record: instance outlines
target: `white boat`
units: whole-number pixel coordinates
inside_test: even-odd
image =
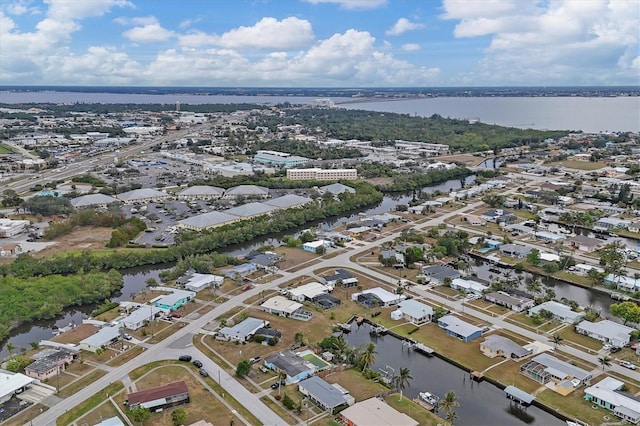
[[[431,406],[437,407],[438,405],[439,398],[436,396],[428,392],[420,392],[419,395],[420,399],[428,404],[433,405]]]

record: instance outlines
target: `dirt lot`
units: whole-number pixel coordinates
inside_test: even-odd
[[[53,240],[56,244],[41,251],[34,254],[35,257],[47,257],[58,253],[70,251],[95,250],[105,249],[105,246],[111,237],[112,228],[94,227],[84,227],[78,229],[67,235],[64,235]]]
[[[317,254],[305,251],[300,248],[282,247],[278,247],[275,252],[282,256],[283,260],[277,264],[280,270],[287,270],[294,267],[297,267],[304,263],[318,258]]]
[[[82,324],[69,331],[62,334],[51,339],[56,342],[68,344],[69,343],[78,344],[82,340],[98,332],[100,330],[96,327],[88,324]]]

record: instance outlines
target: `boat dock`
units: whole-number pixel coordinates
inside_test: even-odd
[[[429,411],[433,411],[432,412],[436,409],[436,406],[433,405],[426,402],[419,398],[414,398],[413,401],[422,407]]]
[[[435,350],[421,343],[416,343],[413,347],[414,349],[423,353],[429,356],[434,355],[432,354],[436,351]]]

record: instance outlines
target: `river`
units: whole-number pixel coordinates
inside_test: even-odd
[[[525,410],[517,409],[506,397],[502,390],[488,382],[477,383],[469,379],[467,372],[435,356],[430,357],[404,349],[399,339],[389,335],[373,338],[369,336],[370,325],[364,324],[358,328],[353,324],[354,331],[344,335],[348,343],[353,348],[373,341],[376,345],[376,361],[372,368],[376,372],[391,366],[397,373],[401,367],[409,368],[413,379],[403,392],[407,397],[416,398],[419,392],[428,391],[442,398],[445,393],[452,390],[456,393],[460,404],[455,410],[459,417],[455,424],[476,426],[515,425],[523,424],[549,426],[566,424],[565,422],[532,405]]]
[[[353,102],[352,98],[331,97],[339,108],[358,109],[426,116],[437,114],[444,117],[479,120],[484,123],[521,128],[571,130],[597,133],[601,132],[640,131],[640,97],[581,97],[439,97],[435,98]],[[103,93],[94,93],[51,91],[1,91],[0,96],[2,102],[8,104],[31,103],[95,103],[110,104],[119,103],[148,104],[152,103],[173,105],[177,102],[183,104],[250,103],[273,104],[288,102],[292,104],[314,104],[316,97],[278,96],[244,96],[177,94]]]

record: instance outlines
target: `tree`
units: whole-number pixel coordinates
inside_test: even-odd
[[[424,253],[423,249],[417,246],[406,248],[405,253],[405,262],[407,266],[409,266],[414,263],[418,261],[424,261]]]
[[[449,411],[446,416],[445,419],[446,420],[452,425],[455,423],[453,422],[459,418],[458,414],[454,411]]]
[[[15,350],[15,345],[11,342],[10,341],[6,343],[5,348],[9,354],[9,357],[13,356],[12,355],[13,350]]]
[[[151,287],[157,286],[158,284],[155,278],[152,277],[145,280],[145,282],[146,286]]]
[[[617,277],[621,276],[626,265],[627,256],[622,242],[617,240],[612,243],[606,245],[600,252],[600,264],[604,269],[605,275],[610,274],[613,276],[613,280],[615,282]]]
[[[612,364],[610,363],[611,359],[608,356],[598,357],[598,361],[602,367],[603,371],[605,370],[605,367],[608,367]]]
[[[623,320],[623,324],[625,325],[628,323],[640,324],[640,306],[634,302],[630,301],[626,301],[619,303],[613,304],[610,306],[610,310],[613,315]]]
[[[172,413],[172,421],[174,426],[178,426],[182,425],[186,422],[187,416],[186,411],[182,408],[176,408]]]
[[[21,206],[24,200],[18,196],[18,195],[15,191],[11,189],[3,190],[2,197],[2,203],[1,203],[3,207],[16,207]]]
[[[451,390],[444,395],[443,399],[440,400],[439,404],[439,408],[448,412],[452,412],[453,408],[454,408],[460,405],[458,398],[455,392]]]
[[[362,365],[362,371],[364,371],[376,362],[375,361],[377,353],[375,349],[376,349],[375,343],[369,343],[364,350],[360,355],[359,360]]]
[[[534,278],[526,285],[527,291],[531,292],[534,296],[538,295],[542,290],[541,282],[538,278]]]
[[[540,253],[538,249],[533,249],[526,255],[527,262],[533,265],[538,265],[541,261],[540,257]]]
[[[237,365],[236,372],[236,376],[239,377],[243,377],[247,375],[250,372],[251,368],[251,364],[249,360],[243,360]]]
[[[552,337],[554,346],[554,349],[558,350],[557,349],[558,345],[559,345],[563,344],[561,342],[565,339],[558,334],[554,334]]]
[[[591,283],[592,287],[598,285],[602,285],[605,277],[607,275],[603,272],[600,272],[599,270],[595,268],[591,268],[587,273],[587,277],[591,280]]]
[[[402,392],[405,387],[410,387],[410,382],[414,378],[411,376],[409,368],[401,367],[399,371],[399,375],[395,379],[395,383],[396,387],[400,393],[400,401],[402,398]]]
[[[141,406],[136,407],[136,408],[129,410],[129,414],[133,417],[134,421],[140,423],[141,425],[152,416],[150,410]]]
[[[304,345],[304,337],[303,333],[299,332],[296,332],[294,336],[294,341],[299,345]]]

